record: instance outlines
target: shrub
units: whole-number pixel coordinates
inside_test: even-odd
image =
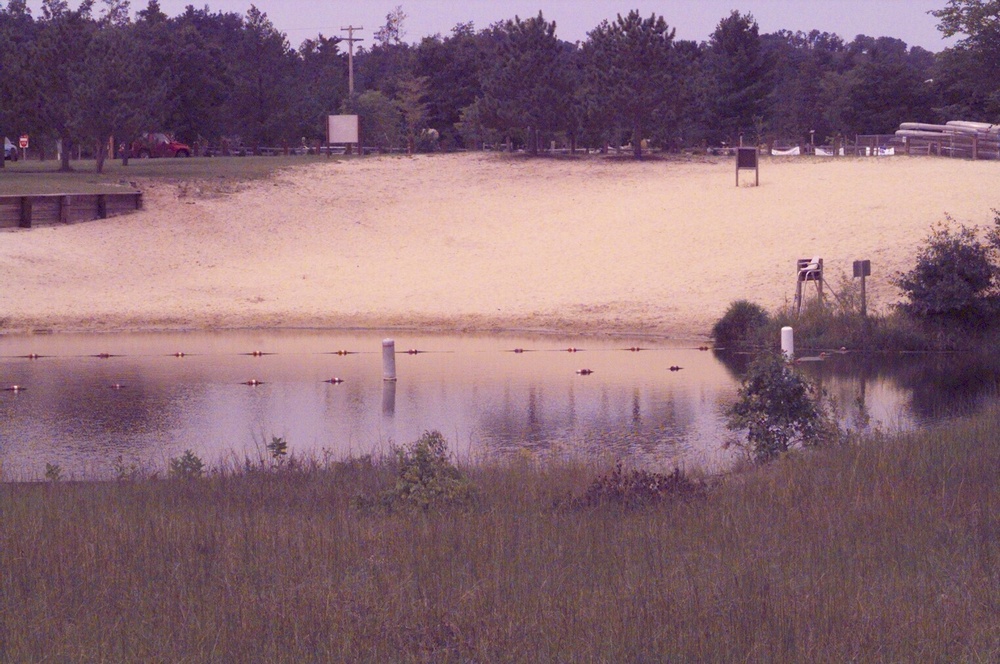
[[[739,389],[737,401],[726,409],[727,426],[731,431],[747,431],[747,440],[733,443],[745,450],[752,459],[758,462],[768,462],[791,448],[794,444],[811,445],[822,441],[835,427],[822,405],[821,396],[815,386],[785,362],[780,355],[771,352],[762,354],[755,359]]]
[[[588,488],[582,498],[575,502],[577,506],[590,507],[606,504],[617,504],[629,509],[639,508],[675,499],[688,500],[705,496],[705,487],[703,483],[690,479],[678,468],[668,475],[640,470],[624,471],[620,460],[611,473],[597,478]]]
[[[760,306],[747,300],[738,300],[732,302],[722,318],[717,321],[712,329],[712,336],[717,345],[728,347],[741,347],[756,346],[760,344],[762,332],[768,322],[768,313]]]
[[[45,478],[52,482],[58,482],[63,478],[61,466],[57,464],[46,463]]]
[[[180,457],[171,458],[169,461],[169,475],[174,478],[181,479],[193,479],[201,477],[204,471],[204,462],[188,448]]]
[[[958,224],[957,228],[952,228],[953,220],[947,216],[947,222],[935,226],[917,255],[916,264],[909,272],[897,274],[893,280],[909,301],[903,305],[904,310],[918,317],[948,317],[964,319],[977,318],[987,313],[998,270],[994,262],[999,242],[996,229],[991,233],[987,243],[979,239],[983,229]],[[1000,226],[1000,213],[996,221]]]
[[[435,508],[454,506],[466,506],[472,503],[474,494],[471,484],[451,461],[443,435],[439,431],[426,432],[416,441],[407,447],[394,449],[398,469],[394,486],[380,496],[379,502],[385,509],[402,508],[417,508],[425,511]],[[362,507],[371,506],[369,501],[358,499],[355,503]]]
[[[287,455],[288,449],[288,445],[285,439],[280,437],[272,436],[272,442],[267,444],[266,447],[273,460],[280,465],[284,460]]]

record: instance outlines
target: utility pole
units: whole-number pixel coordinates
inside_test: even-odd
[[[362,27],[349,26],[347,27],[342,27],[340,31],[346,31],[350,34],[347,40],[349,43],[349,94],[353,96],[354,90],[354,80],[353,64],[354,42],[357,41],[364,41],[360,38],[354,38],[353,34],[355,30],[359,31],[365,29]]]

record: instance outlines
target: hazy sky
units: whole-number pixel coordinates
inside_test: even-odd
[[[936,28],[937,22],[927,11],[944,7],[947,0],[661,0],[652,2],[632,0],[257,0],[253,4],[266,13],[277,28],[286,34],[291,44],[296,47],[304,40],[322,33],[326,36],[344,35],[340,29],[349,25],[364,26],[362,45],[370,45],[373,32],[385,22],[386,14],[399,4],[408,16],[404,25],[406,41],[414,42],[425,36],[440,33],[446,36],[457,23],[473,21],[477,28],[485,28],[494,22],[518,15],[523,18],[536,15],[540,9],[547,19],[557,21],[557,37],[569,41],[581,40],[604,19],[613,20],[617,14],[637,8],[644,17],[656,12],[677,30],[677,38],[703,41],[707,39],[720,20],[734,10],[753,14],[763,33],[786,29],[793,31],[815,29],[835,33],[849,41],[859,34],[896,37],[913,46],[939,51],[954,42],[943,40]],[[252,3],[248,0],[160,0],[161,9],[170,16],[179,15],[189,3],[200,9],[206,5],[213,11],[245,13]],[[148,0],[132,0],[133,11],[145,8]],[[39,0],[34,0],[28,4],[37,11]]]

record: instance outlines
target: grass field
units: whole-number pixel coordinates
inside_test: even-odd
[[[31,160],[10,162],[0,172],[0,195],[52,194],[57,193],[97,193],[120,190],[121,185],[133,181],[179,181],[222,180],[237,182],[265,178],[284,168],[312,163],[327,163],[327,156],[288,156],[250,157],[231,157],[172,159],[131,159],[125,167],[119,159],[106,161],[102,175],[95,173],[95,162],[91,160],[71,161],[74,171],[67,173],[59,172],[59,162],[53,159],[43,162]],[[333,159],[343,159],[334,155]]]
[[[1000,658],[1000,414],[994,411],[941,429],[889,438],[878,434],[853,444],[797,455],[723,479],[701,499],[630,510],[614,505],[577,507],[567,498],[581,495],[599,470],[585,465],[539,466],[526,457],[508,465],[462,468],[479,498],[462,509],[382,512],[357,509],[355,498],[394,487],[393,463],[349,462],[306,464],[292,470],[232,471],[194,480],[0,484],[0,661],[381,662],[997,662]]]

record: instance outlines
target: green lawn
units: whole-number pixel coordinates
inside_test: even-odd
[[[284,168],[315,163],[326,163],[330,160],[324,156],[277,156],[273,157],[224,157],[206,158],[130,160],[128,166],[123,166],[120,159],[105,161],[103,174],[96,173],[94,160],[71,161],[73,172],[59,172],[59,162],[53,159],[42,162],[33,160],[6,162],[5,168],[0,169],[0,195],[13,195],[67,193],[97,193],[120,190],[121,186],[131,182],[161,180],[166,182],[208,180],[223,180],[234,183],[266,178]],[[331,159],[343,159],[335,156]]]

